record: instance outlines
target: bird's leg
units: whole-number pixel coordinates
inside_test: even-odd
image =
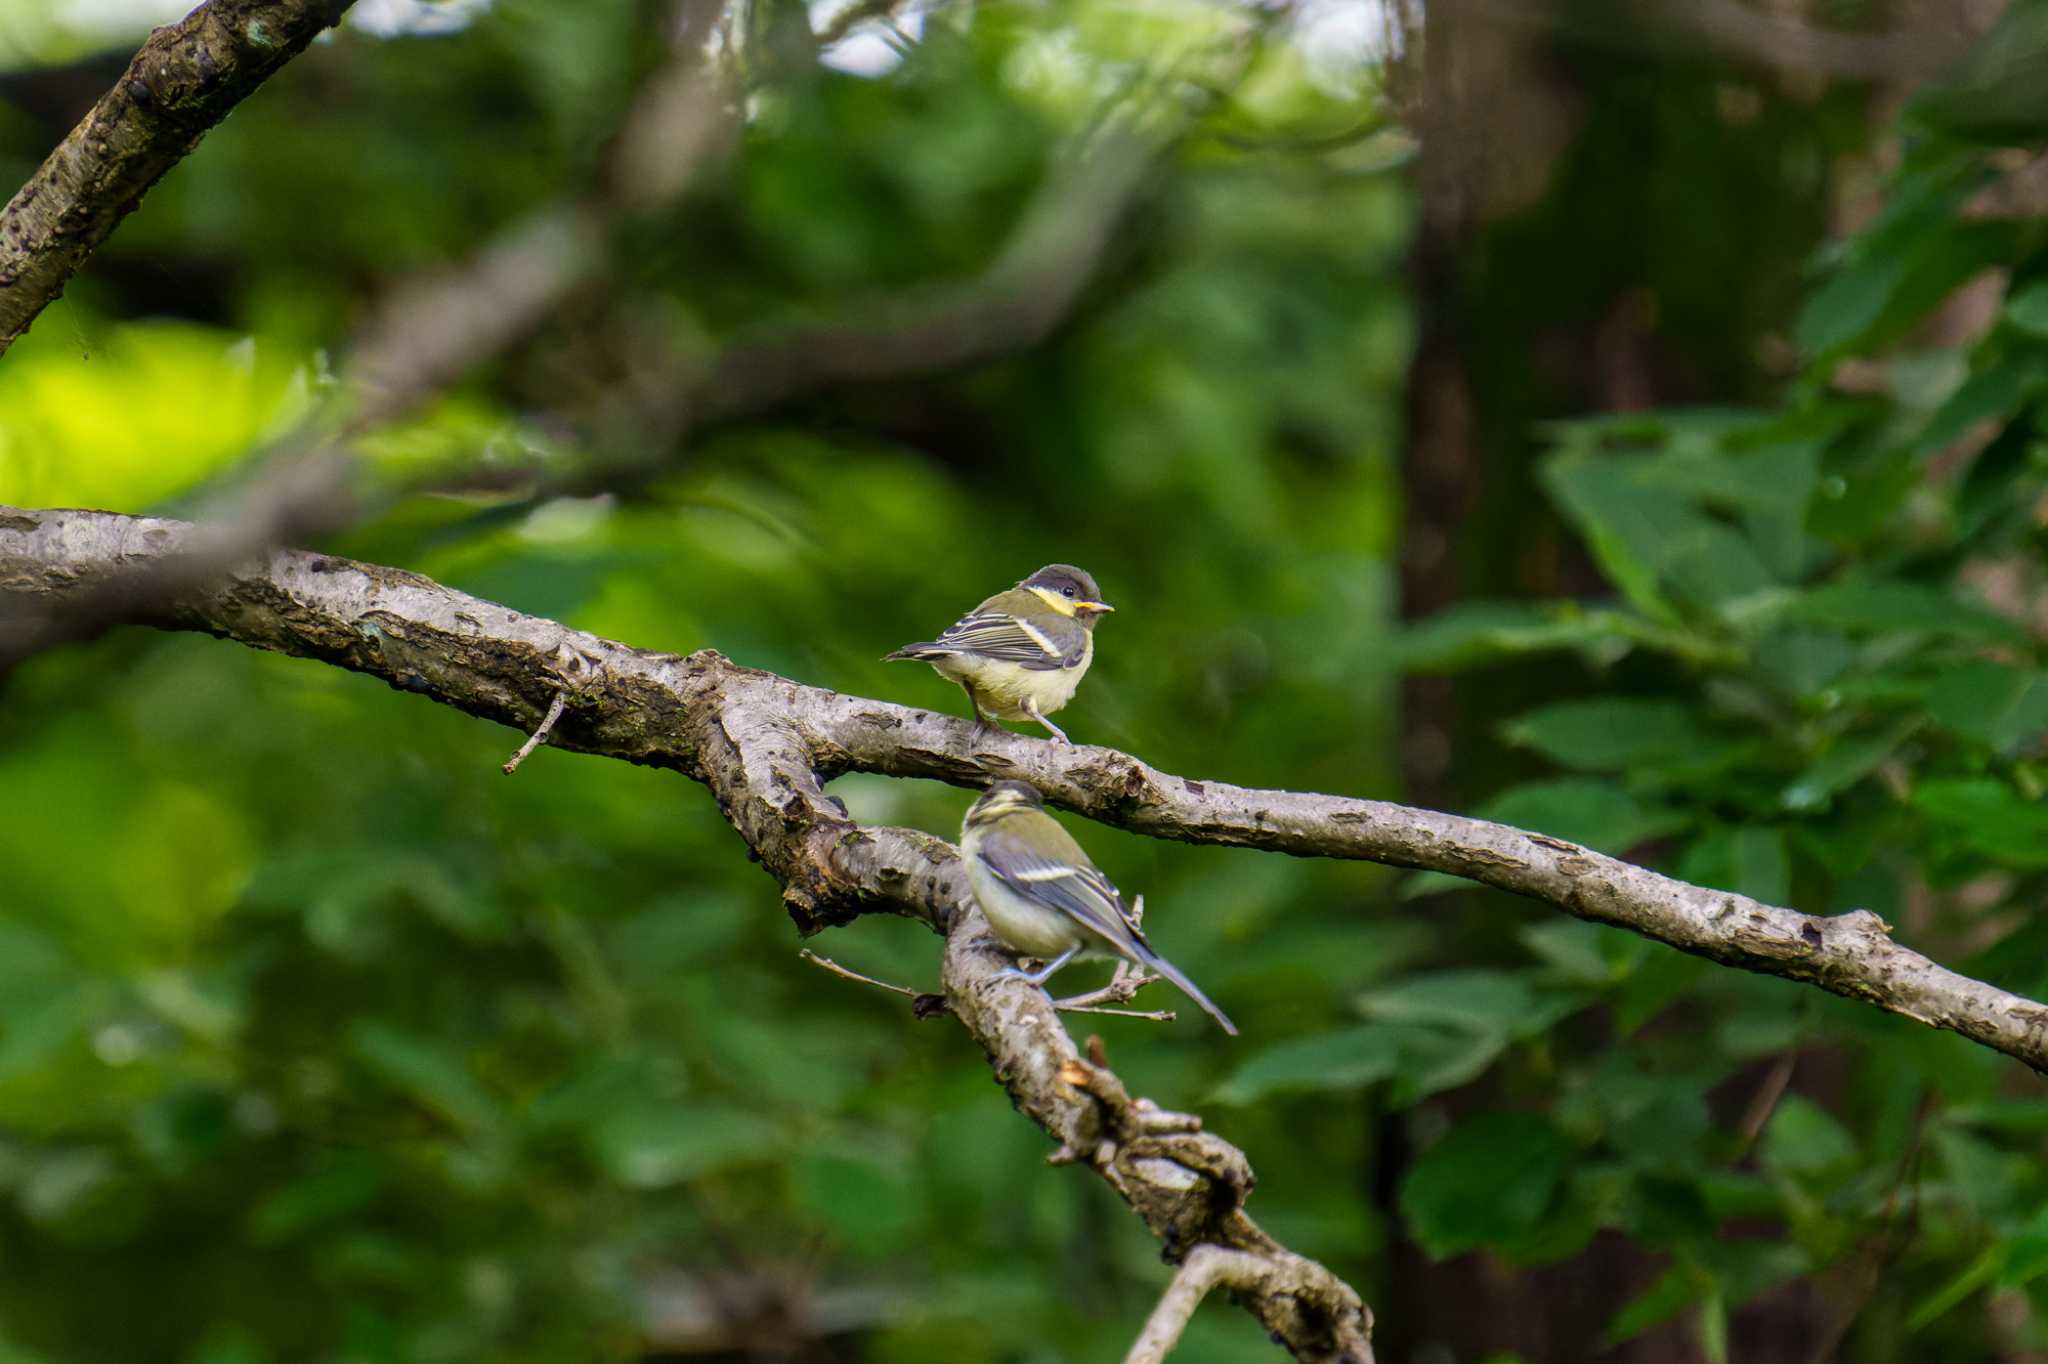
[[[1048,979],[1080,951],[1080,943],[1059,954],[1036,972],[1027,972],[1018,967],[1011,966],[998,973],[1001,976],[1019,978],[1032,985],[1042,987]]]
[[[1051,732],[1058,742],[1071,746],[1071,741],[1062,730],[1040,712],[1035,699],[1026,697],[1023,704],[1028,717]]]
[[[978,694],[971,682],[962,679],[960,683],[966,693],[969,701],[978,734],[992,731],[1000,732],[1000,727],[988,718],[980,704]]]

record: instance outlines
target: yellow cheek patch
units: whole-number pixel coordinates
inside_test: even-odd
[[[1069,600],[1061,594],[1041,587],[1032,586],[1027,589],[1037,596],[1051,609],[1063,616],[1071,618],[1077,614],[1077,604]]]

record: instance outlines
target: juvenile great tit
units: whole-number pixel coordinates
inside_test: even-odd
[[[1041,793],[1025,782],[1006,780],[994,782],[966,813],[960,844],[970,887],[997,937],[1014,952],[1045,962],[1038,972],[1011,971],[1037,986],[1077,955],[1120,957],[1166,978],[1215,1019],[1229,1035],[1239,1030],[1186,976],[1152,949],[1116,887],[1092,862],[1062,826],[1045,812]]]
[[[979,725],[995,720],[1036,721],[1061,742],[1071,742],[1047,717],[1067,705],[1092,662],[1094,626],[1101,615],[1115,609],[1103,601],[1092,575],[1071,565],[1055,564],[1043,568],[1011,589],[988,598],[931,641],[909,644],[884,656],[885,660],[912,659],[929,662],[942,676],[964,687]]]

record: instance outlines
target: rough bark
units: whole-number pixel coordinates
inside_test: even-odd
[[[847,698],[734,664],[710,650],[684,657],[641,651],[449,590],[413,573],[309,553],[284,551],[257,557],[201,586],[133,598],[132,620],[166,628],[190,629],[371,674],[394,686],[529,731],[562,701],[548,744],[674,769],[705,784],[754,857],[782,884],[784,904],[805,933],[870,911],[909,914],[947,934],[943,971],[946,1005],[981,1046],[1016,1106],[1059,1143],[1053,1161],[1088,1165],[1120,1194],[1178,1261],[1202,1244],[1225,1248],[1258,1265],[1232,1280],[1236,1299],[1299,1359],[1324,1364],[1371,1364],[1370,1314],[1354,1290],[1321,1265],[1285,1250],[1243,1208],[1255,1181],[1248,1158],[1188,1115],[1170,1114],[1129,1093],[1107,1067],[1078,1053],[1045,993],[1001,972],[1010,960],[990,944],[951,843],[916,830],[856,825],[822,786],[833,772],[860,765],[872,737],[915,724],[952,737],[958,778],[969,781],[971,726],[905,708]],[[0,510],[0,644],[12,613],[41,621],[51,598],[94,600],[105,580],[131,579],[139,566],[164,565],[176,579],[180,554],[208,552],[201,529],[181,522],[77,511]],[[1041,742],[1009,735],[990,741],[997,762]]]
[[[209,0],[178,23],[155,30],[124,73],[0,212],[0,354],[26,331],[40,311],[59,296],[72,274],[152,186],[237,104],[346,12],[354,0]]]
[[[1868,910],[1820,917],[1679,881],[1560,839],[1476,819],[1374,800],[1241,787],[1172,776],[1116,750],[985,731],[954,717],[807,686],[703,651],[686,657],[641,651],[453,591],[407,571],[296,551],[276,551],[176,595],[138,598],[131,616],[141,623],[199,631],[376,675],[398,687],[530,733],[561,690],[568,699],[551,744],[676,769],[708,785],[731,823],[784,886],[785,905],[806,933],[872,911],[908,913],[944,928],[958,898],[952,845],[919,831],[865,828],[848,819],[821,784],[848,770],[931,779],[973,788],[1001,775],[1031,780],[1054,803],[1103,822],[1162,838],[1442,871],[1536,899],[1583,919],[1610,924],[1730,966],[1798,980],[1964,1036],[2048,1073],[2048,1007],[1948,970],[1891,940],[1887,924]],[[172,568],[203,532],[184,522],[83,511],[0,510],[0,643],[11,612],[38,619],[53,600],[89,599],[100,581],[147,563]]]

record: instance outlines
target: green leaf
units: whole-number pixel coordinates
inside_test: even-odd
[[[1693,707],[1677,701],[1603,697],[1595,700],[1562,702],[1522,715],[1504,727],[1503,736],[1511,743],[1535,749],[1559,765],[1587,771],[1620,771],[1687,761],[1729,741],[1700,720]]]
[[[1525,977],[1499,970],[1452,970],[1414,975],[1368,992],[1359,998],[1359,1008],[1369,1017],[1381,1022],[1417,1024],[1516,1037],[1532,1036],[1585,1003],[1585,997],[1575,992],[1538,992]]]
[[[1572,1144],[1540,1114],[1496,1110],[1461,1122],[1419,1157],[1401,1186],[1399,1203],[1419,1242],[1433,1258],[1439,1259],[1484,1246],[1511,1252],[1515,1244],[1532,1234],[1547,1211],[1572,1155]]]
[[[927,1194],[924,1182],[896,1162],[831,1152],[810,1153],[797,1163],[793,1179],[802,1208],[820,1217],[859,1258],[867,1259],[907,1249],[920,1229]]]
[[[2007,420],[2017,410],[2041,373],[2041,358],[2031,346],[2023,358],[1994,364],[1969,376],[1932,415],[1914,445],[1914,454],[1923,459],[1947,448],[1981,423]],[[2048,292],[2048,285],[2040,285],[2035,291]]]
[[[1825,354],[1847,346],[1877,324],[1905,275],[1905,261],[1890,253],[1868,252],[1840,267],[1802,308],[1794,329],[1795,345],[1809,355]]]
[[[1673,809],[1638,799],[1608,782],[1577,778],[1524,783],[1482,804],[1474,814],[1481,818],[1575,842],[1600,851],[1619,854],[1647,840],[1684,828],[1690,817]]]
[[[1411,627],[1398,636],[1393,647],[1394,658],[1403,670],[1426,673],[1452,672],[1546,652],[1568,649],[1602,648],[1617,653],[1628,645],[1602,615],[1581,613],[1574,609],[1501,602],[1475,602],[1457,605]]]
[[[2048,867],[2048,805],[2021,796],[2002,781],[1992,778],[1964,778],[1924,782],[1913,792],[1912,803],[1962,846],[2010,866],[2028,869]]]
[[[1400,1063],[1402,1030],[1385,1024],[1373,1023],[1294,1039],[1265,1048],[1244,1062],[1212,1094],[1217,1102],[1244,1105],[1274,1093],[1358,1089],[1392,1075]]]
[[[1717,826],[1704,831],[1688,847],[1678,864],[1678,876],[1685,881],[1748,896],[1769,905],[1784,905],[1789,897],[1790,861],[1782,830],[1757,826]]]
[[[1608,576],[1636,608],[1664,621],[1675,619],[1663,589],[1698,603],[1712,606],[1769,587],[1773,580],[1747,539],[1703,511],[1689,495],[1657,483],[1655,462],[1565,455],[1553,459],[1544,466],[1544,478],[1561,507],[1587,537],[1590,548]]]
[[[1860,738],[1839,740],[1795,782],[1787,786],[1780,795],[1780,804],[1788,810],[1807,811],[1822,808],[1834,795],[1865,777],[1888,759],[1923,724],[1920,716],[1908,715],[1878,733]]]
[[[433,1043],[375,1019],[360,1019],[349,1030],[354,1053],[380,1078],[404,1091],[454,1125],[473,1132],[492,1126],[497,1117],[497,1105],[476,1081],[462,1062]]]
[[[1641,800],[1612,783],[1578,777],[1522,784],[1496,796],[1473,811],[1475,817],[1585,845],[1596,850],[1620,855],[1648,839],[1683,829],[1692,817],[1666,806]],[[1414,899],[1471,886],[1466,879],[1439,872],[1425,872],[1407,879],[1399,893],[1402,899]]]
[[[2048,730],[2048,673],[2013,667],[1983,659],[1972,659],[1940,676],[1927,697],[1927,711],[1939,723],[1956,733],[1976,740],[2001,753]]]
[[[2014,326],[2031,335],[2048,338],[2048,281],[2037,281],[2026,286],[2007,298],[2003,311],[2005,319]]]
[[[322,1168],[290,1182],[257,1204],[248,1217],[247,1232],[252,1242],[260,1246],[276,1245],[350,1216],[370,1206],[385,1186],[385,1174],[375,1156],[338,1152]]]
[[[1608,1349],[1632,1338],[1670,1318],[1702,1297],[1712,1282],[1695,1267],[1680,1262],[1672,1266],[1649,1288],[1636,1296],[1617,1313],[1603,1332],[1601,1348]]]
[[[1640,937],[1617,928],[1566,918],[1552,918],[1525,926],[1517,931],[1517,938],[1556,973],[1557,977],[1569,984],[1596,988],[1609,985],[1627,976],[1650,950],[1650,944]]]
[[[2024,631],[2014,622],[1969,601],[1955,592],[1901,580],[1824,586],[1791,595],[1778,604],[1775,614],[1780,622],[1828,626],[1854,634],[1891,634],[1908,631],[2010,642],[2024,642]]]
[[[769,1120],[730,1105],[694,1104],[648,1105],[612,1116],[595,1130],[592,1150],[600,1165],[618,1182],[632,1188],[662,1188],[731,1167],[777,1160],[782,1150],[779,1127]]]
[[[1433,1094],[1461,1087],[1482,1075],[1507,1047],[1511,1037],[1503,1031],[1416,1027],[1406,1030],[1403,1039],[1401,1066],[1390,1089],[1389,1102],[1396,1108],[1410,1106]]]
[[[1906,1328],[1909,1332],[1921,1330],[1952,1310],[1992,1281],[2004,1265],[2008,1249],[2003,1242],[1990,1247],[1941,1287],[1921,1300],[1907,1319]]]
[[[1798,1095],[1787,1095],[1779,1104],[1764,1131],[1759,1151],[1765,1166],[1791,1174],[1816,1175],[1853,1166],[1859,1156],[1855,1142],[1839,1122],[1819,1106]]]

